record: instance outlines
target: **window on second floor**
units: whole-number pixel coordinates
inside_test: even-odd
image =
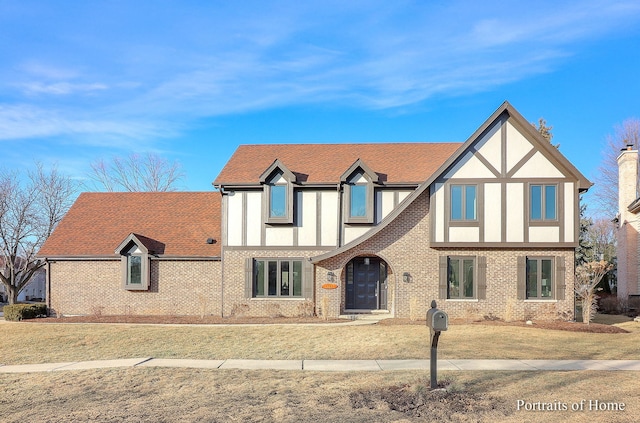
[[[264,222],[271,224],[291,224],[294,220],[294,193],[293,184],[296,180],[295,175],[290,171],[279,160],[275,160],[273,164],[263,172],[259,180],[263,185],[263,206]]]
[[[550,220],[557,220],[557,186],[555,185],[532,184],[530,187],[530,219],[539,221]]]
[[[450,196],[451,215],[450,218],[454,221],[470,221],[477,220],[477,185],[451,185]]]
[[[375,206],[374,202],[374,190],[371,176],[365,170],[359,169],[344,180],[345,216],[345,223],[373,223]]]
[[[351,218],[365,218],[367,215],[367,184],[359,183],[350,185],[350,209],[349,213]]]
[[[269,188],[269,218],[272,219],[282,218],[286,218],[287,214],[288,205],[287,196],[287,184],[270,184],[268,190]]]

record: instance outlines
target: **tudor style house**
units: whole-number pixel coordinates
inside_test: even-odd
[[[508,103],[502,104],[465,143],[312,144],[296,145],[243,145],[238,148],[213,183],[218,193],[199,193],[208,199],[196,206],[190,202],[188,192],[179,200],[162,193],[146,194],[181,210],[208,206],[219,220],[182,243],[184,251],[204,249],[209,237],[218,241],[194,258],[186,253],[168,254],[169,246],[181,238],[144,227],[151,220],[164,219],[159,225],[176,226],[190,224],[183,215],[141,216],[141,207],[130,207],[125,194],[110,194],[117,198],[100,198],[103,194],[83,194],[81,213],[73,207],[40,253],[50,261],[50,304],[63,304],[62,313],[90,313],[89,306],[103,307],[106,315],[125,308],[134,313],[167,313],[156,301],[192,303],[174,310],[180,314],[197,314],[196,290],[207,298],[200,310],[214,315],[289,316],[316,314],[330,317],[377,312],[399,317],[423,318],[433,299],[454,318],[552,319],[573,317],[573,259],[579,231],[579,195],[592,184]],[[110,268],[109,276],[99,276],[99,295],[80,281],[97,273],[90,267],[75,271],[101,255]],[[117,234],[100,244],[102,248],[77,252],[93,242],[92,225],[118,227]],[[126,213],[131,219],[100,221],[101,211],[89,210],[106,201],[119,204],[119,215]],[[190,267],[202,259],[217,264],[193,273]],[[82,296],[84,306],[74,307],[72,296]],[[172,266],[176,271],[163,273],[162,266]],[[198,229],[210,223],[202,216]]]

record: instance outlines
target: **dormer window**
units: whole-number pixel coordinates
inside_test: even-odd
[[[293,184],[296,179],[294,174],[290,171],[277,159],[261,176],[260,181],[263,185],[263,192],[265,222],[271,224],[292,224],[294,215],[293,208]]]
[[[148,290],[149,286],[150,273],[149,258],[150,252],[148,246],[161,245],[161,244],[148,238],[131,233],[120,245],[116,250],[116,254],[120,254],[121,258],[121,271],[123,288],[129,290]]]
[[[269,192],[269,219],[282,219],[286,218],[288,206],[287,195],[287,183],[279,173],[280,178],[274,178],[277,182],[269,184],[268,188]]]
[[[373,184],[378,182],[378,175],[370,169],[359,159],[342,175],[341,180],[344,184],[345,206],[345,222],[352,224],[364,223],[369,224],[374,223],[374,188]]]
[[[127,275],[125,285],[142,286],[142,253],[136,244],[132,244],[129,250],[125,254],[126,259]]]
[[[350,218],[366,218],[367,212],[367,182],[363,183],[358,183],[350,184],[350,199],[349,197],[350,205]]]

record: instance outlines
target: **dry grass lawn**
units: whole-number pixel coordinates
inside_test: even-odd
[[[517,422],[635,422],[640,414],[640,382],[635,372],[442,372],[440,380],[447,381],[449,391],[429,391],[428,375],[412,372],[332,373],[141,368],[0,375],[3,393],[0,397],[0,420],[4,422],[189,422]],[[603,411],[589,410],[589,401],[617,405],[624,403],[624,411]],[[544,403],[556,408],[549,411],[526,411],[523,406],[518,410],[518,400],[531,404]],[[585,399],[583,410],[572,411],[571,407]]]
[[[640,378],[633,372],[439,372],[440,381],[447,386],[447,391],[430,391],[428,372],[332,372],[208,370],[136,367],[128,368],[24,374],[0,374],[0,422],[112,422],[413,422],[430,421],[453,422],[584,422],[635,422],[640,414]],[[388,359],[428,358],[428,329],[422,325],[324,326],[163,326],[83,324],[0,323],[0,363],[13,364],[137,357],[218,359],[233,358],[276,359]],[[615,322],[631,333],[611,334],[555,331],[536,328],[469,324],[454,325],[440,337],[439,358],[459,358],[640,359],[640,322]],[[589,410],[589,400],[620,408],[624,402],[624,411]],[[525,407],[553,407],[551,411],[526,411]],[[584,399],[583,410],[571,411],[572,404],[579,406]],[[525,403],[518,411],[518,401]]]
[[[306,326],[286,325],[240,326],[170,326],[87,324],[50,324],[15,322],[0,323],[0,364],[20,364],[139,357],[217,359],[427,359],[429,355],[429,331],[423,325],[401,325],[335,326],[313,325]],[[640,322],[627,322],[619,324],[634,332],[618,334],[584,333],[538,329],[533,327],[497,326],[473,324],[452,325],[440,338],[439,358],[520,359],[640,359]]]

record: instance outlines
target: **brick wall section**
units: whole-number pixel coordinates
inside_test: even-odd
[[[640,273],[638,256],[640,246],[638,242],[638,216],[628,211],[628,206],[637,199],[638,157],[638,152],[634,150],[624,150],[618,158],[619,214],[620,221],[617,236],[617,294],[619,299],[626,300],[629,294],[634,294],[638,292],[639,277]]]
[[[259,258],[303,258],[306,262],[307,258],[326,252],[322,250],[272,250],[250,249],[245,250],[231,249],[223,249],[223,272],[224,284],[223,288],[224,296],[224,316],[267,316],[274,317],[283,316],[292,317],[304,315],[310,311],[314,313],[314,299],[294,298],[288,299],[266,298],[250,298],[245,295],[245,267],[246,259]]]
[[[537,249],[434,249],[429,246],[429,197],[427,191],[417,199],[393,222],[367,241],[353,249],[319,263],[316,269],[316,280],[324,281],[329,270],[339,275],[340,288],[331,292],[316,286],[317,303],[321,308],[323,296],[328,298],[328,316],[338,316],[344,308],[345,288],[344,267],[354,257],[364,255],[376,255],[385,260],[389,267],[388,286],[389,309],[397,317],[424,319],[432,300],[436,299],[439,307],[447,312],[453,318],[501,318],[507,320],[573,318],[573,270],[574,252],[572,248],[543,250]],[[461,301],[438,299],[438,257],[447,255],[462,255],[485,256],[487,260],[487,287],[485,300],[471,301]],[[565,300],[537,302],[517,300],[517,257],[526,255],[563,257],[566,266],[565,279],[566,289]],[[406,271],[412,276],[409,283],[403,282],[402,275]]]
[[[220,275],[221,265],[219,261],[152,260],[149,291],[129,291],[122,287],[120,260],[111,261],[57,261],[50,264],[51,279],[50,300],[53,313],[67,315],[83,315],[92,314],[115,315],[133,314],[148,315],[220,315],[221,306],[220,291]]]

